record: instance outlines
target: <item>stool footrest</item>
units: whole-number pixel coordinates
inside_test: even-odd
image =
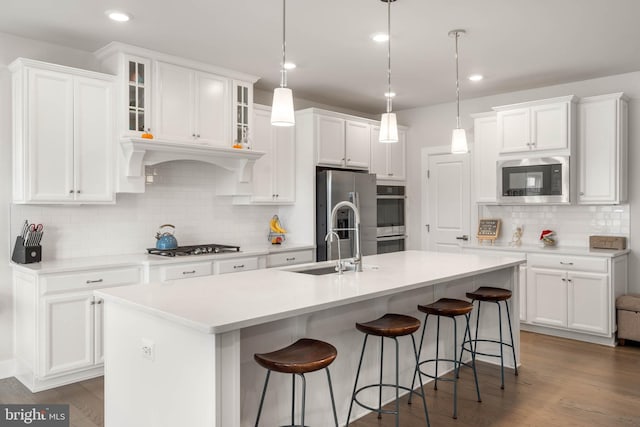
[[[452,359],[445,359],[439,358],[441,359],[431,359],[425,360],[420,362],[419,366],[427,363],[440,362],[448,362],[459,365],[457,367],[464,366],[468,367],[473,369],[473,365],[471,363],[459,361],[455,361]],[[420,369],[419,370],[420,374],[427,377],[432,379],[436,379],[439,381],[445,381],[454,382],[458,380],[455,378],[448,378],[441,376],[437,376],[426,373]],[[455,364],[453,368],[455,369]]]
[[[371,407],[365,404],[358,400],[357,396],[360,392],[370,388],[379,388],[380,386],[385,387],[392,388],[396,388],[396,384],[370,384],[357,389],[353,396],[354,402],[360,406],[371,411],[386,414],[396,414],[397,412],[393,410],[387,410]],[[424,395],[421,393],[411,389],[410,387],[402,386],[397,386],[397,388],[405,391],[412,392],[417,395],[422,397]]]
[[[497,340],[487,339],[473,339],[471,340],[467,340],[462,343],[463,350],[470,352],[474,352],[470,344],[479,342],[490,343],[498,344],[504,346],[513,348],[512,344],[504,342],[501,342]],[[497,358],[501,357],[500,354],[485,353],[483,352],[475,351],[475,356],[479,355],[491,357],[497,357]]]

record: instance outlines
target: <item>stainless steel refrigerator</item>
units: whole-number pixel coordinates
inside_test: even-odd
[[[377,254],[377,243],[376,239],[377,223],[376,175],[360,172],[333,170],[322,170],[317,172],[316,179],[316,231],[317,261],[322,261],[338,259],[338,243],[335,241],[330,244],[324,240],[330,227],[331,211],[336,204],[342,201],[349,201],[355,204],[360,213],[361,225],[361,250],[363,256]],[[355,231],[339,231],[340,241],[340,251],[343,259],[353,257],[355,253]],[[337,221],[336,228],[355,228],[355,219],[352,209],[342,208],[337,213]]]

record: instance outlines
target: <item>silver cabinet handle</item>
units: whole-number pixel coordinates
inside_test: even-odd
[[[290,258],[286,258],[286,261],[295,261],[296,259],[296,257],[292,257]]]
[[[200,138],[200,134],[197,134],[196,137],[199,138]]]
[[[76,193],[79,194],[82,192],[79,190],[77,190]]]
[[[101,283],[103,282],[103,279],[98,279],[96,280],[88,280],[87,279],[86,284]]]
[[[234,265],[233,268],[235,269],[239,268],[243,268],[246,266],[243,264],[241,265]]]
[[[574,265],[574,263],[572,262],[562,262],[561,260],[560,264],[563,265]]]
[[[197,271],[193,270],[191,271],[183,271],[182,274],[185,275],[189,274],[193,274]]]
[[[102,305],[103,301],[104,300],[100,299],[96,301],[96,304],[100,305],[101,303]]]
[[[74,190],[69,190],[69,194],[73,194],[74,192]]]
[[[95,305],[96,303],[93,299],[91,302],[90,300],[90,305]]]
[[[564,282],[565,282],[568,280],[565,278],[560,279]]]

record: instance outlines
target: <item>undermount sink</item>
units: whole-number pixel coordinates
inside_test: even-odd
[[[312,268],[304,270],[294,271],[294,272],[298,273],[316,275],[322,275],[333,274],[337,273],[335,265],[330,265],[332,266],[328,266],[317,268]]]

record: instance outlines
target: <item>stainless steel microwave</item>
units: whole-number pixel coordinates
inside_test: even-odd
[[[501,203],[514,204],[557,204],[570,203],[570,193],[569,156],[557,156],[553,157],[531,158],[499,161],[497,181],[498,185],[498,199]]]

